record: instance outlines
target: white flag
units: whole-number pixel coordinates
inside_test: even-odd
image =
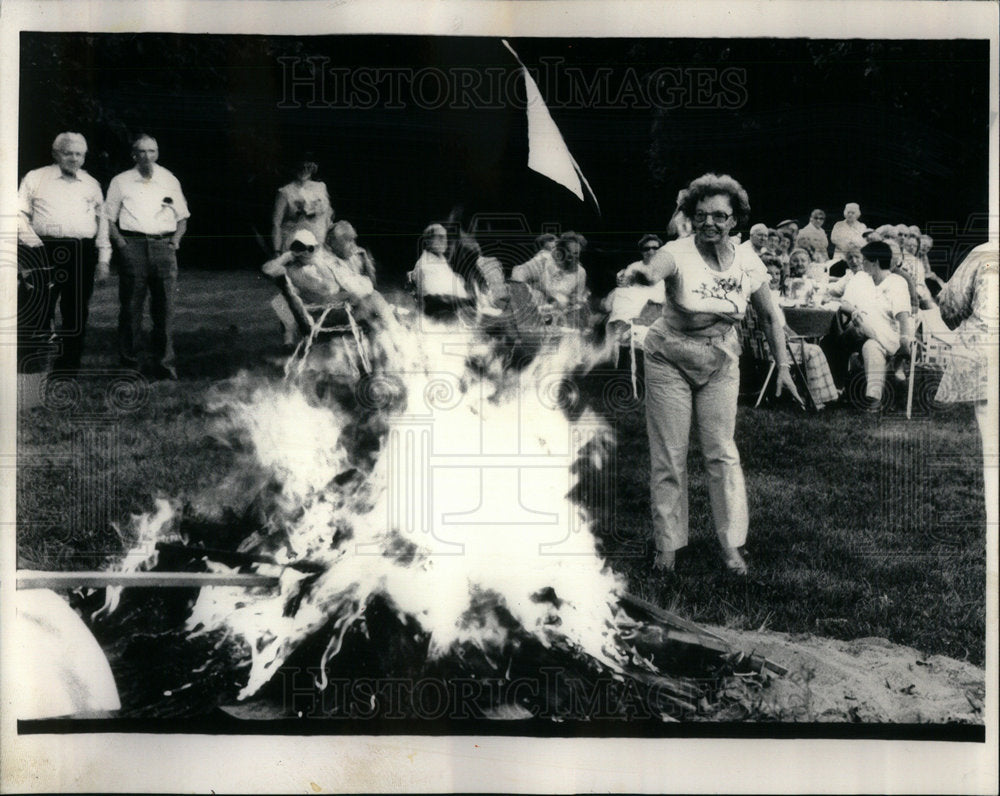
[[[565,187],[584,202],[583,186],[587,188],[599,213],[600,209],[594,193],[568,148],[546,105],[534,80],[513,49],[506,40],[501,40],[504,45],[514,56],[522,68],[526,89],[529,154],[528,167]]]

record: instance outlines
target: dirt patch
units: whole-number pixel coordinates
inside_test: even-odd
[[[982,724],[985,695],[985,671],[971,664],[939,655],[925,656],[912,648],[893,644],[883,638],[866,638],[844,641],[808,635],[747,631],[713,628],[736,648],[761,655],[787,668],[788,676],[774,679],[761,693],[760,713],[785,721],[915,723],[965,723]]]

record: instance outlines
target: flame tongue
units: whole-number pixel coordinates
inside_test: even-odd
[[[271,527],[240,546],[272,554],[280,566],[260,565],[260,571],[281,573],[279,590],[202,589],[187,624],[196,633],[219,632],[242,641],[250,657],[250,672],[241,699],[258,692],[302,642],[323,630],[332,634],[321,663],[331,659],[376,594],[405,621],[416,622],[428,637],[430,660],[467,645],[497,654],[510,644],[513,636],[531,636],[544,648],[569,649],[618,670],[627,656],[616,644],[614,608],[623,585],[601,560],[584,511],[569,496],[575,485],[574,466],[585,447],[608,441],[610,431],[604,421],[586,411],[571,422],[561,410],[566,373],[593,366],[600,356],[574,335],[543,349],[525,370],[505,370],[503,357],[468,329],[432,325],[397,342],[398,360],[388,372],[360,384],[352,397],[356,411],[352,414],[308,395],[311,390],[268,385],[229,405],[231,421],[254,455],[253,466],[269,473],[278,490],[269,521]],[[305,560],[322,565],[320,574],[304,573],[279,564]]]

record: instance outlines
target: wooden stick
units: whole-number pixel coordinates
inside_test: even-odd
[[[657,621],[698,635],[706,636],[721,642],[729,646],[728,641],[722,637],[701,627],[695,623],[632,594],[626,592],[621,595],[621,601],[625,606],[629,606],[642,611]]]
[[[20,570],[16,573],[17,589],[31,589],[35,588],[58,589],[118,587],[142,587],[197,588],[211,586],[274,587],[278,585],[278,577],[255,574],[225,573],[149,572],[100,572],[96,571],[64,572]]]
[[[748,658],[751,668],[758,669],[765,668],[782,677],[786,676],[790,672],[787,668],[753,652]]]

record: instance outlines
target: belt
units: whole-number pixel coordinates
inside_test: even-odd
[[[170,238],[172,237],[174,233],[154,234],[149,234],[128,230],[122,230],[119,231],[125,237],[152,239],[160,240]]]
[[[80,238],[74,237],[66,237],[43,235],[39,235],[38,238],[44,242],[56,243],[54,242],[68,241],[85,242],[94,241],[95,237],[84,237]]]

